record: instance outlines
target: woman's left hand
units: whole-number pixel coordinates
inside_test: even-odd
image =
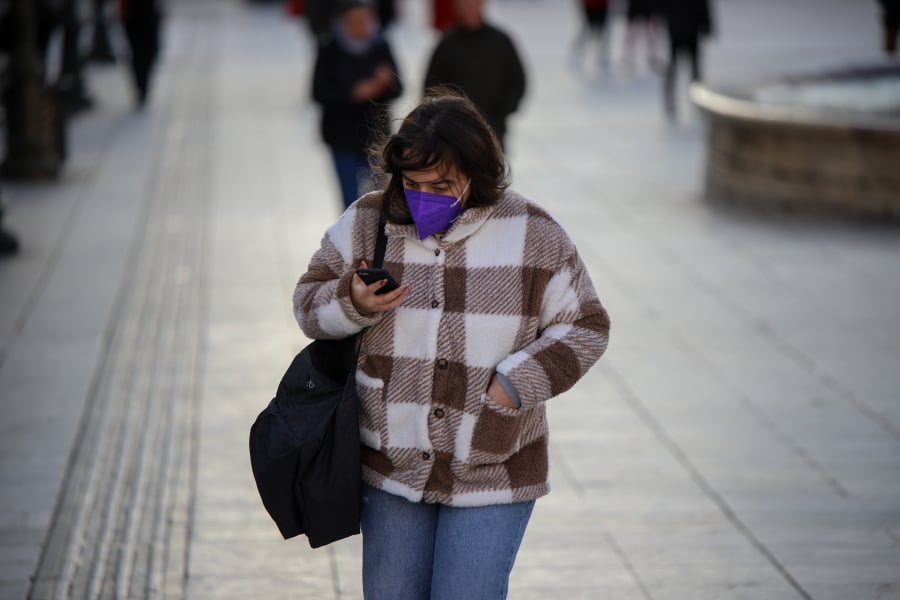
[[[367,315],[384,312],[395,308],[404,302],[409,295],[411,290],[409,285],[405,284],[393,291],[382,294],[375,293],[388,281],[384,280],[368,285],[355,273],[351,281],[350,298],[353,305],[360,314]],[[359,266],[364,269],[368,267],[366,262],[362,261]]]

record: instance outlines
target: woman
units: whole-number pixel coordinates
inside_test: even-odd
[[[394,59],[387,41],[381,36],[372,0],[342,0],[338,6],[332,38],[320,47],[313,74],[313,99],[322,106],[321,127],[322,138],[330,147],[341,191],[344,209],[354,201],[370,176],[367,151],[376,138],[389,131],[389,103],[400,95],[402,89]]]
[[[445,95],[429,97],[409,114],[381,150],[380,163],[389,179],[383,192],[373,192],[357,200],[328,231],[294,293],[294,311],[303,331],[311,338],[343,338],[368,328],[362,338],[357,372],[364,479],[362,513],[364,593],[370,599],[504,598],[512,566],[535,500],[548,492],[548,438],[545,401],[571,387],[605,351],[610,323],[576,249],[560,225],[541,208],[507,188],[508,171],[495,134],[469,99]],[[391,293],[377,294],[383,280],[367,286],[354,271],[373,256],[377,224],[383,211],[387,241],[384,266],[402,285]]]

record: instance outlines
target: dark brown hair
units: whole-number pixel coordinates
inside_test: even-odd
[[[390,221],[398,223],[412,223],[403,191],[402,175],[404,171],[428,170],[435,167],[448,170],[454,167],[471,179],[469,195],[465,205],[465,209],[496,204],[509,184],[509,170],[497,137],[473,103],[467,98],[449,88],[434,88],[427,91],[425,100],[407,115],[396,133],[392,135],[373,153],[374,168],[389,177],[383,196],[385,216]]]

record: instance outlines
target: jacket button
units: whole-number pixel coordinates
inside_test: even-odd
[[[445,412],[444,409],[440,408],[436,408],[433,412],[434,416],[439,419],[443,418],[445,416]]]
[[[432,308],[437,308],[439,305],[439,301],[435,299],[434,299],[431,304]]]
[[[441,369],[447,369],[449,364],[447,360],[442,358],[437,361],[437,367]]]
[[[440,251],[439,247],[438,249],[435,249],[434,252],[435,256],[439,256],[441,251]]]
[[[423,460],[429,460],[431,457],[430,453],[428,452],[422,452],[422,456]]]

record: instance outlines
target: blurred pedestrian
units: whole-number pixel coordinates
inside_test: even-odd
[[[306,0],[305,5],[305,14],[307,24],[315,40],[323,40],[330,36],[335,0]]]
[[[59,27],[63,24],[63,11],[62,0],[38,0],[32,4],[34,12],[33,16],[36,20],[35,37],[36,48],[42,71],[46,72],[47,55],[51,40]],[[0,2],[0,50],[4,53],[10,53],[16,39],[21,32],[15,30],[16,26],[13,2]]]
[[[378,155],[388,181],[384,190],[361,197],[328,231],[292,296],[295,315],[304,333],[312,339],[337,339],[362,333],[358,356],[357,384],[362,452],[363,596],[368,600],[420,600],[430,598],[493,600],[506,598],[509,576],[536,499],[549,493],[546,401],[573,386],[601,356],[608,342],[609,320],[573,242],[559,224],[538,205],[508,189],[508,169],[496,136],[472,102],[464,97],[428,97],[408,115]],[[373,257],[379,225],[387,237],[384,265],[402,284],[391,292],[378,294],[385,280],[366,285],[354,271]]]
[[[609,0],[580,0],[579,3],[582,9],[583,23],[573,45],[573,60],[579,61],[591,40],[595,40],[600,46],[600,63],[609,63],[609,36],[604,34],[607,22]]]
[[[160,33],[162,14],[158,0],[119,0],[119,10],[131,51],[131,68],[136,94],[136,101],[139,107],[145,105],[149,94],[152,73],[160,51]]]
[[[525,93],[526,77],[518,52],[507,34],[486,22],[484,18],[485,0],[456,0],[455,5],[457,24],[442,37],[430,59],[425,78],[425,89],[435,86],[446,85],[458,88],[470,98],[481,111],[503,144],[507,128],[507,117],[516,111]]]
[[[321,105],[321,135],[326,144],[330,147],[341,190],[342,201],[346,208],[356,200],[371,174],[368,162],[368,150],[373,142],[389,132],[389,103],[400,95],[402,87],[393,55],[387,42],[381,34],[372,0],[342,0],[332,27],[332,35],[320,45],[313,74],[313,99]]]
[[[2,188],[0,188],[0,257],[12,256],[18,253],[19,249],[19,243],[18,239],[14,233],[6,228],[4,224],[5,216],[5,201]]]
[[[698,83],[702,78],[701,38],[711,35],[713,28],[709,0],[662,0],[662,4],[670,41],[670,55],[664,78],[664,102],[666,113],[673,120],[677,114],[676,97],[678,63],[685,59],[689,60],[691,71],[691,81]]]
[[[897,49],[898,35],[900,35],[900,0],[878,0],[882,7],[883,47],[885,54],[891,56],[896,55]]]
[[[638,45],[643,41],[643,50],[645,54],[647,63],[651,66],[657,66],[661,61],[663,33],[661,24],[662,18],[660,0],[628,0],[626,12],[627,24],[625,39],[625,57],[627,62],[633,66],[637,64]]]

